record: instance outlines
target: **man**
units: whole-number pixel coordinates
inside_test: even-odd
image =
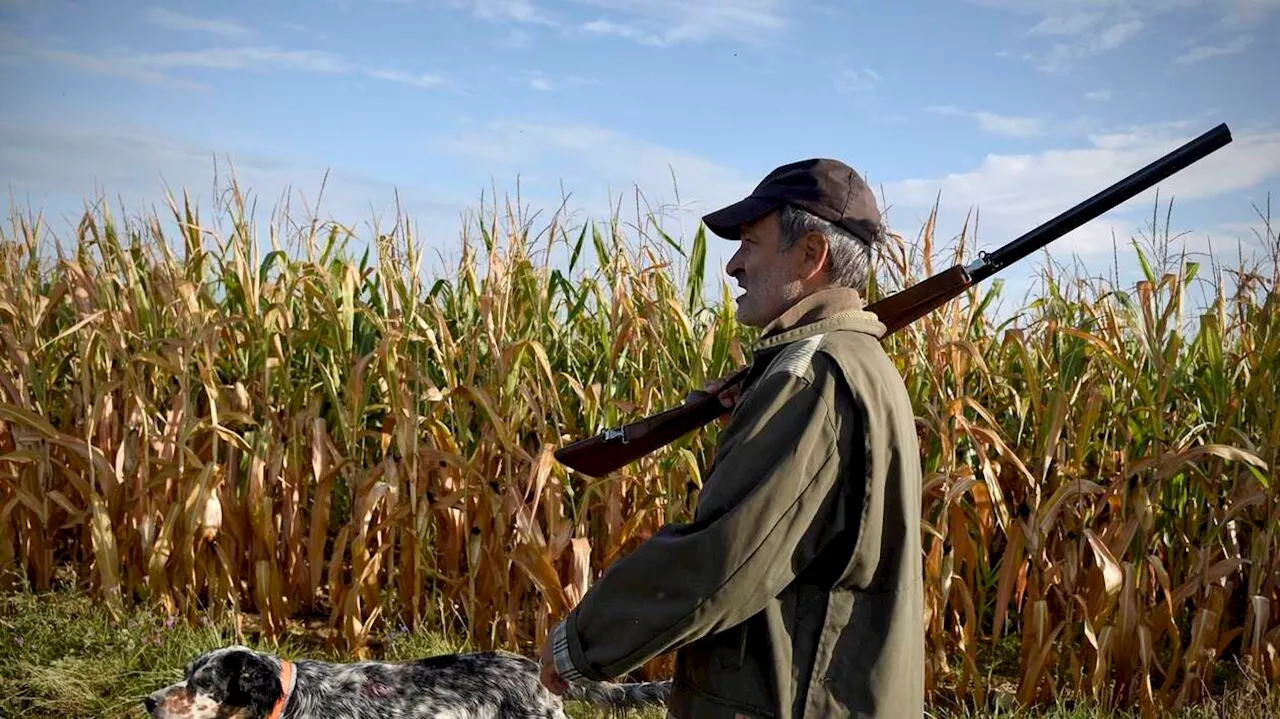
[[[762,329],[741,394],[734,402],[691,523],[667,525],[629,555],[616,561],[553,632],[543,649],[543,683],[562,692],[566,681],[615,678],[670,650],[678,651],[670,716],[708,718],[922,717],[923,713],[924,657],[920,516],[922,476],[912,407],[903,382],[880,343],[886,327],[863,306],[872,244],[882,239],[880,215],[871,191],[853,169],[835,160],[815,159],[777,167],[747,198],[703,218],[713,233],[741,244],[725,269],[745,291],[737,300],[739,321]]]

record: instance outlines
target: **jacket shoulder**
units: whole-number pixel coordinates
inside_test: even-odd
[[[820,334],[793,342],[783,347],[770,362],[760,377],[761,381],[780,375],[786,375],[812,382],[818,369],[814,365],[823,361],[819,357],[827,338],[827,334]]]
[[[761,379],[783,374],[811,381],[816,378],[815,374],[836,371],[836,368],[851,363],[876,363],[888,360],[883,348],[877,339],[865,333],[835,330],[811,336],[788,344],[772,359],[762,374]]]
[[[833,332],[827,334],[818,349],[836,367],[833,371],[841,375],[847,386],[864,410],[884,421],[887,415],[897,415],[902,422],[909,418],[914,424],[914,407],[902,374],[878,338],[861,332]]]

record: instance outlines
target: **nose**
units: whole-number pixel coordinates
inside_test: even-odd
[[[732,255],[726,264],[725,269],[726,274],[737,279],[738,275],[744,272],[744,269],[741,255],[743,250],[739,247]]]
[[[726,274],[736,279],[744,271],[741,265],[741,261],[737,254],[735,253],[726,264],[725,269]]]
[[[146,696],[143,701],[144,706],[148,714],[154,716],[158,705],[158,703],[154,696]]]

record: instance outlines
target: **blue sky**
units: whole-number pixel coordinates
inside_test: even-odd
[[[186,188],[208,207],[216,159],[225,179],[228,160],[267,216],[287,186],[311,202],[329,169],[322,214],[353,225],[391,214],[395,192],[432,246],[446,253],[456,246],[461,216],[496,188],[500,197],[520,190],[523,205],[549,215],[568,192],[574,219],[605,218],[613,205],[634,218],[637,187],[653,208],[668,207],[667,231],[690,238],[700,214],[739,197],[776,165],[810,156],[839,157],[866,174],[883,198],[893,230],[912,238],[940,192],[940,234],[954,236],[971,207],[981,211],[979,243],[989,249],[1031,228],[1221,121],[1231,125],[1236,142],[1160,186],[1162,199],[1175,195],[1174,226],[1194,252],[1212,240],[1218,252],[1257,251],[1258,207],[1280,186],[1280,97],[1274,78],[1280,0],[941,0],[890,3],[783,0],[688,0],[232,0],[224,3],[38,0],[0,0],[0,76],[7,101],[0,122],[0,202],[43,210],[53,231],[63,236],[84,202],[101,194],[130,213],[163,206],[163,187]],[[1074,252],[1089,272],[1110,273],[1113,231],[1122,245],[1152,217],[1152,192],[1050,246],[1066,262]],[[710,257],[712,289],[733,246],[716,241]],[[1035,262],[1004,271],[1015,289]]]

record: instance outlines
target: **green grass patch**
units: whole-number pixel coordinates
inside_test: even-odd
[[[278,644],[262,641],[251,616],[244,615],[219,621],[185,622],[144,606],[132,608],[122,620],[114,620],[104,604],[82,593],[63,590],[45,593],[5,593],[0,598],[0,716],[39,719],[78,717],[109,719],[145,718],[139,702],[145,694],[181,678],[182,668],[197,653],[236,642],[293,658],[345,661],[351,658],[328,648],[323,627],[294,626]],[[1173,715],[1177,719],[1280,717],[1280,694],[1275,689],[1245,681],[1211,703]],[[987,709],[954,712],[938,706],[928,708],[929,717],[987,719],[1101,719],[1105,717],[1138,717],[1136,713],[1106,713],[1088,705],[1066,705],[1034,712],[1019,711],[1013,706],[1012,684],[1007,691],[994,690]],[[470,649],[466,642],[431,632],[394,629],[375,637],[370,645],[372,658],[402,660]],[[570,703],[569,714],[576,719],[603,719],[607,717],[662,719],[662,710],[609,713]],[[993,656],[993,667],[1004,661]]]
[[[48,593],[5,593],[0,599],[0,717],[39,719],[78,717],[109,719],[139,719],[147,716],[140,706],[142,697],[158,688],[181,679],[184,664],[203,651],[235,643],[290,657],[345,662],[352,658],[330,648],[323,626],[297,626],[278,643],[263,642],[251,616],[192,623],[166,616],[153,608],[134,607],[121,622],[114,620],[105,605],[85,594],[62,590]],[[404,660],[471,649],[466,643],[424,631],[414,632],[402,629],[392,629],[371,641],[372,659]],[[570,702],[569,714],[576,719],[602,719],[607,716],[640,719],[661,719],[662,710],[606,714]]]

